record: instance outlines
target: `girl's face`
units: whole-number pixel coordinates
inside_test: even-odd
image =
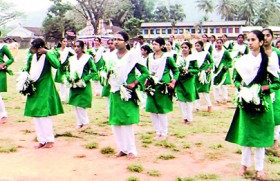
[[[219,50],[222,49],[223,45],[223,42],[221,40],[217,40],[216,43],[217,50],[218,48]]]
[[[248,38],[248,45],[251,51],[260,51],[260,47],[263,45],[263,41],[260,41],[257,36],[253,33],[251,33],[253,32],[249,33]]]
[[[211,36],[210,40],[211,38],[211,42],[215,42],[215,40],[216,42],[215,37]]]
[[[244,42],[244,38],[242,36],[238,36],[237,39],[238,44],[243,44]]]
[[[196,43],[195,46],[195,48],[197,52],[201,52],[202,50],[202,48],[200,44],[198,43]]]
[[[276,46],[276,48],[280,50],[280,43],[277,43]]]
[[[94,39],[94,47],[99,47],[100,45],[100,43],[98,39]]]
[[[113,40],[111,40],[107,42],[108,48],[110,51],[113,51],[115,48]]]
[[[147,57],[148,53],[147,55],[147,51],[142,48],[141,49],[141,55],[145,57]]]
[[[172,50],[172,46],[170,42],[166,42],[166,48],[168,52]]]
[[[264,45],[267,46],[271,45],[271,43],[273,39],[273,38],[269,31],[267,30],[266,30],[262,32],[264,35]]]
[[[83,52],[82,47],[81,47],[79,42],[75,42],[74,47],[75,52],[78,54],[82,53]]]
[[[207,42],[208,39],[207,36],[203,35],[202,37],[202,41],[205,42]]]
[[[121,36],[123,35],[117,34],[116,33],[114,40],[114,44],[117,50],[118,49],[119,50],[125,48],[126,47],[126,43],[123,37]]]
[[[227,37],[224,35],[223,34],[222,39],[225,43],[227,41]]]
[[[60,43],[61,43],[61,47],[66,47],[68,43],[67,39],[63,39]]]
[[[181,44],[181,49],[183,54],[186,55],[187,55],[191,52],[190,51],[189,47],[185,44],[183,44],[182,46]]]
[[[161,50],[163,46],[164,45],[160,46],[160,44],[155,41],[154,40],[152,44],[153,50],[155,52],[157,52],[161,51]]]

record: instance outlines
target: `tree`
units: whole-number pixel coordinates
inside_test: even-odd
[[[137,18],[133,17],[134,18],[131,18],[127,21],[126,21],[124,25],[124,30],[131,36],[129,37],[134,37],[139,34],[141,33],[141,23],[144,21]]]
[[[205,12],[205,15],[207,18],[208,14],[208,13],[212,13],[214,9],[213,1],[211,0],[196,0],[197,7],[201,10]]]
[[[4,25],[12,20],[13,20],[18,17],[23,15],[23,13],[19,12],[14,10],[13,7],[14,5],[11,3],[6,3],[5,1],[1,0],[0,1],[0,26]]]
[[[252,25],[254,24],[254,20],[258,12],[258,7],[260,7],[260,0],[240,0],[238,4],[239,4],[238,9],[238,19],[242,20],[246,20],[248,25]]]
[[[174,20],[175,22],[179,21],[183,21],[186,16],[184,12],[184,10],[181,4],[176,4],[174,5],[170,5],[170,19]]]
[[[163,6],[158,6],[155,11],[154,14],[155,14],[154,21],[155,22],[169,22],[170,20],[170,13],[166,6],[162,5]]]
[[[221,17],[227,21],[231,21],[235,19],[236,15],[237,6],[234,2],[236,1],[228,0],[219,0],[218,5],[216,7],[217,13],[222,16]]]
[[[154,15],[153,13],[155,5],[155,1],[151,0],[130,0],[131,4],[133,4],[134,8],[133,12],[133,16],[136,18],[141,19],[145,21],[149,21],[153,19]]]

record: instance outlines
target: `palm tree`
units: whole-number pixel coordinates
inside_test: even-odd
[[[180,4],[176,4],[174,5],[170,5],[170,19],[171,19],[177,22],[178,21],[183,21],[186,16],[184,12],[183,6]]]
[[[214,9],[214,5],[213,0],[196,0],[197,7],[201,10],[205,12],[205,13],[207,17],[208,13],[212,13]]]
[[[227,21],[234,20],[236,15],[236,5],[233,0],[219,0],[218,5],[216,7],[217,13],[222,16],[221,17]]]
[[[238,10],[239,8],[238,14],[239,12],[239,19],[244,20],[246,20],[249,25],[253,24],[254,19],[256,16],[258,12],[256,11],[258,10],[260,6],[261,0],[240,0],[239,3]]]

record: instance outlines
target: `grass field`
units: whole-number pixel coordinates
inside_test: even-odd
[[[106,99],[94,96],[92,108],[87,110],[91,121],[91,127],[82,131],[75,130],[76,120],[71,106],[64,104],[65,114],[53,117],[56,139],[55,148],[35,150],[32,146],[36,144],[36,135],[34,125],[31,118],[23,117],[25,98],[18,93],[15,86],[18,71],[24,64],[26,50],[20,50],[15,63],[10,67],[16,74],[8,77],[8,93],[0,93],[5,103],[9,118],[7,123],[0,126],[0,180],[116,180],[162,180],[170,181],[211,180],[253,180],[255,175],[253,165],[243,178],[237,175],[240,165],[241,155],[240,146],[223,141],[227,133],[235,109],[233,103],[222,104],[214,107],[211,113],[206,112],[206,105],[201,111],[194,113],[194,122],[190,125],[181,125],[182,119],[177,102],[174,101],[174,111],[169,114],[169,136],[167,141],[155,141],[153,138],[155,134],[150,115],[141,109],[141,119],[139,125],[135,125],[137,147],[139,154],[138,158],[131,160],[124,158],[114,158],[113,154],[117,151],[115,141],[110,127],[107,123],[108,117],[107,103]],[[280,180],[280,153],[268,148],[265,165],[266,180]],[[233,98],[234,88],[230,86],[230,97]]]

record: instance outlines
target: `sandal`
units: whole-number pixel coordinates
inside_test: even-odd
[[[47,144],[45,143],[39,143],[38,145],[34,146],[35,149],[39,149],[45,146]]]
[[[128,155],[127,154],[121,151],[113,156],[117,157],[116,158],[124,156]]]
[[[54,146],[54,142],[48,142],[42,147],[45,148],[52,148]]]

